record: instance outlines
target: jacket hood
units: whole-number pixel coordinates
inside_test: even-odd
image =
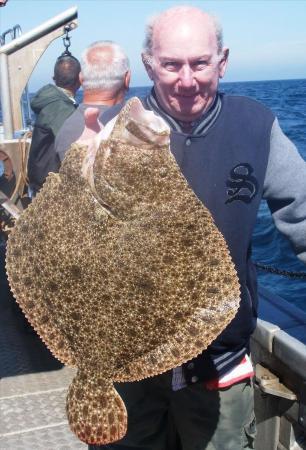
[[[66,99],[69,104],[71,101],[65,93],[64,93],[54,85],[48,84],[41,88],[31,100],[31,107],[33,111],[37,114],[48,104],[59,100],[59,97],[62,101]]]

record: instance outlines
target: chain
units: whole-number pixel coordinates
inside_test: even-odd
[[[290,278],[301,279],[306,279],[306,272],[293,272],[276,268],[272,266],[265,265],[254,261],[254,265],[260,270],[266,271],[270,273]]]
[[[72,29],[70,25],[66,25],[64,28],[65,32],[65,36],[63,37],[63,41],[65,49],[65,50],[61,56],[71,56],[71,54],[69,50],[68,50],[71,45],[71,40],[69,34],[69,33],[71,30]]]

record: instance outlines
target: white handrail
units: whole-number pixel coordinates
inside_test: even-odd
[[[56,16],[30,31],[21,35],[21,36],[0,47],[0,53],[10,54],[34,41],[43,36],[47,34],[60,26],[65,24],[69,21],[75,19],[77,16],[77,8],[78,7],[74,6]]]

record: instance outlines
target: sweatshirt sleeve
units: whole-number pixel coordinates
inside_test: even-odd
[[[276,118],[271,129],[270,152],[264,184],[263,196],[266,200],[271,211],[275,224],[279,231],[289,239],[294,249],[297,256],[306,264],[306,163],[300,155],[294,144],[288,139],[282,131]]]

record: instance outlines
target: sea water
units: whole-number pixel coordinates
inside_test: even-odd
[[[228,94],[243,95],[254,98],[269,107],[276,115],[284,132],[293,142],[297,147],[302,157],[306,160],[306,79],[301,80],[279,80],[271,81],[220,83],[220,90]],[[306,267],[295,255],[288,241],[278,232],[273,223],[270,212],[265,201],[261,202],[253,237],[253,260],[277,269],[285,270],[291,272],[306,272]],[[258,270],[258,276],[259,284],[306,311],[306,279],[297,279]],[[127,98],[134,96],[143,97],[150,91],[150,87],[134,87],[129,90]],[[78,95],[78,102],[82,99],[81,91]]]

